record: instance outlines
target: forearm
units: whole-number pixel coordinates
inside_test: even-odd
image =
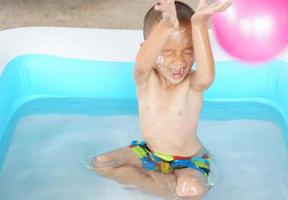
[[[137,69],[143,72],[146,72],[150,70],[154,64],[157,57],[161,51],[163,46],[168,38],[170,34],[173,30],[173,27],[168,27],[164,21],[165,20],[161,20],[158,24],[153,30],[153,31],[140,49],[137,55],[136,60],[136,69]]]
[[[214,72],[215,74],[214,67],[214,61],[212,52],[209,39],[208,27],[207,23],[193,23],[193,20],[192,22],[192,32],[193,44],[194,48],[195,62],[197,67],[196,74],[196,79],[198,79],[198,81],[202,81],[205,82],[210,80],[214,78]]]

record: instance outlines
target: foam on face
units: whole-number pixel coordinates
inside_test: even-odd
[[[164,62],[164,57],[162,55],[158,55],[158,56],[156,60],[156,64],[160,71],[164,72],[165,70],[163,66]]]
[[[184,31],[185,33],[185,28],[181,27],[183,28],[178,28],[171,32],[171,35],[172,39],[177,41],[178,43],[180,39],[180,33],[181,35]]]
[[[163,65],[164,61],[164,59],[162,55],[158,55],[156,62],[156,63],[158,66]]]

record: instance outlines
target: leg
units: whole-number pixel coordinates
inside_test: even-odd
[[[176,168],[175,173],[177,177],[176,188],[176,192],[178,196],[191,199],[192,200],[200,200],[207,193],[208,189],[206,185],[207,181],[207,179],[202,173],[197,170],[186,168],[184,169],[177,169]]]
[[[181,200],[201,200],[206,193],[207,193],[208,189],[205,184],[207,181],[206,177],[200,172],[196,170],[185,168],[187,169],[182,169],[174,170],[174,173],[169,174],[165,174],[154,172],[149,172],[151,177],[152,177],[159,187],[160,188],[167,194],[169,194],[169,198],[164,198],[166,199]]]
[[[122,184],[136,186],[136,188],[142,191],[159,195],[167,199],[176,199],[171,197],[171,193],[169,193],[168,189],[161,185],[163,178],[158,177],[162,174],[155,172],[150,172],[143,168],[140,159],[136,156],[134,152],[127,147],[118,150],[101,155],[97,157],[91,162],[95,170],[98,174],[110,179],[114,180]],[[173,174],[175,184],[176,186],[176,178]],[[169,177],[165,177],[167,181]],[[173,178],[171,174],[170,178]]]

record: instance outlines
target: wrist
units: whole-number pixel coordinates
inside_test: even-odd
[[[175,27],[175,25],[171,22],[172,21],[166,18],[162,18],[160,22],[162,26],[163,25],[166,29],[167,28],[171,30],[173,30]]]
[[[207,26],[207,20],[202,18],[202,19],[195,18],[191,18],[191,25],[194,27],[203,27]]]

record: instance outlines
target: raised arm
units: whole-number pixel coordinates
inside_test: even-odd
[[[198,91],[203,91],[207,89],[212,83],[214,79],[215,72],[213,55],[211,49],[208,32],[208,27],[207,22],[210,16],[217,12],[223,11],[227,9],[231,5],[231,1],[227,1],[219,3],[215,3],[208,5],[208,0],[200,0],[200,2],[195,13],[191,18],[192,30],[192,35],[194,50],[195,59],[196,67],[196,72],[193,72],[190,76],[190,82],[192,87]]]
[[[167,1],[165,0],[160,0],[158,4],[155,5],[154,9],[157,11],[162,12],[162,19],[153,29],[147,40],[142,44],[140,49],[137,55],[135,63],[134,76],[137,86],[141,85],[147,81],[151,72],[153,66],[158,56],[162,49],[163,45],[164,45],[173,29],[179,27],[179,22],[177,18],[177,15],[174,0]]]

